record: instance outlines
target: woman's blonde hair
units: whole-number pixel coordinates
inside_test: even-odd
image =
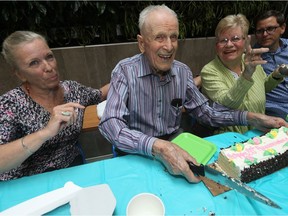
[[[16,60],[14,54],[16,53],[14,53],[18,46],[23,44],[26,43],[31,42],[36,39],[40,39],[47,43],[46,39],[41,35],[34,32],[28,31],[16,31],[11,34],[3,41],[2,47],[2,54],[4,57],[4,58],[9,65],[14,68],[17,68]]]
[[[248,34],[250,24],[245,15],[241,14],[236,14],[238,15],[229,15],[220,20],[215,30],[215,34],[216,38],[218,38],[222,32],[230,28],[241,27],[242,31],[244,35],[242,35],[246,38]]]

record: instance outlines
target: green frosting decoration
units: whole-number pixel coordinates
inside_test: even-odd
[[[235,145],[231,147],[231,150],[235,151],[240,152],[244,150],[244,144],[240,143],[235,143]]]
[[[272,155],[276,155],[277,153],[275,149],[268,149],[264,151],[263,155],[266,156]]]
[[[251,144],[254,144],[254,141],[250,138],[247,142]]]
[[[245,162],[248,166],[249,165],[257,164],[257,159],[255,158],[254,157],[252,162],[251,160],[245,158],[244,160],[244,164]]]
[[[272,139],[273,139],[278,135],[279,129],[272,129],[271,131],[266,134],[266,136]]]

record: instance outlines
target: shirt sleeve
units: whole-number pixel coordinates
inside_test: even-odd
[[[204,94],[208,96],[211,100],[233,109],[239,109],[239,108],[243,102],[246,95],[253,85],[255,81],[249,81],[241,76],[237,79],[234,78],[229,70],[219,63],[218,59],[211,62],[204,67],[201,72],[202,82],[202,90]]]
[[[85,106],[97,104],[101,102],[102,100],[102,93],[99,89],[91,88],[93,87],[88,87],[79,83],[75,81],[65,81],[64,84],[64,88],[66,88],[66,97],[68,100],[69,101],[80,103]]]
[[[134,130],[129,128],[129,115],[130,115],[127,103],[129,95],[129,88],[128,81],[123,72],[121,66],[118,65],[113,71],[108,94],[106,107],[99,126],[99,129],[102,135],[107,139],[114,145],[121,150],[130,153],[136,153],[144,155],[152,156],[152,146],[156,138],[147,135],[143,133],[138,130]]]
[[[276,87],[279,86],[277,85],[284,81],[284,78],[280,79],[277,80],[273,78],[272,73],[268,75],[266,79],[265,86],[265,92],[267,93],[271,91]],[[263,69],[262,67],[263,73],[265,73]]]
[[[191,116],[195,118],[200,122],[214,127],[226,126],[239,125],[247,125],[247,111],[243,111],[231,109],[224,106],[216,102],[209,102],[207,98],[201,93],[193,83],[192,76],[188,76],[188,80],[186,96],[187,97],[186,102],[184,106]]]

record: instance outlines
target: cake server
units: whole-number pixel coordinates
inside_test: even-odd
[[[214,181],[220,184],[236,190],[240,193],[246,196],[254,199],[272,207],[281,209],[281,207],[270,199],[242,182],[234,178],[228,176],[224,173],[217,170],[217,168],[216,164],[209,165],[205,165],[201,164],[202,165],[198,166],[191,162],[188,162],[190,168],[193,172],[201,177],[205,177]]]

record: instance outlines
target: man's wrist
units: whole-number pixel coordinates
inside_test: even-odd
[[[252,112],[248,112],[247,115],[247,121],[248,125],[253,125],[257,118],[256,116],[257,114]]]
[[[161,152],[159,145],[161,145],[159,141],[159,139],[156,139],[153,144],[152,147],[152,151],[151,152],[153,157],[155,157],[158,153],[159,155],[160,150]]]
[[[164,154],[167,149],[167,143],[166,143],[167,141],[160,139],[157,138],[154,142],[152,147],[152,151],[151,152],[153,157],[158,157],[156,156],[160,155]]]

